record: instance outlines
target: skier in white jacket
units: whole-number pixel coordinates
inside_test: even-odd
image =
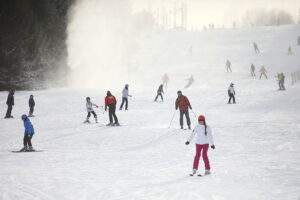
[[[215,149],[212,133],[212,131],[210,127],[206,125],[205,118],[202,114],[198,118],[198,120],[199,124],[195,126],[195,127],[192,133],[188,139],[185,144],[188,145],[193,139],[196,135],[196,153],[194,158],[193,167],[193,173],[190,175],[192,176],[196,174],[198,169],[201,152],[202,150],[202,156],[204,161],[205,167],[205,175],[211,174],[210,173],[210,163],[207,154],[210,144],[212,149]],[[200,174],[197,176],[201,176]]]
[[[88,113],[86,120],[85,119],[84,123],[90,123],[89,119],[91,115],[91,113],[92,113],[95,119],[95,122],[98,123],[97,118],[97,116],[94,110],[93,111],[93,106],[97,107],[98,109],[98,105],[94,104],[90,101],[90,97],[87,97],[86,100],[86,109]]]
[[[128,97],[131,97],[131,95],[129,95],[129,86],[130,85],[126,84],[122,92],[122,102],[120,107],[119,110],[123,110],[122,109],[125,102],[125,110],[128,110]]]

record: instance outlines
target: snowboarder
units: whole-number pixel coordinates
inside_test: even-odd
[[[253,44],[256,55],[258,53],[260,53],[260,51],[257,44],[255,42]]]
[[[165,87],[166,90],[169,80],[169,78],[167,74],[167,73],[165,73],[162,79],[163,80],[163,84]]]
[[[237,103],[235,101],[235,94],[234,85],[235,84],[231,83],[228,89],[228,93],[229,97],[228,104],[231,104],[231,99],[233,99],[233,104]]]
[[[34,95],[30,95],[29,102],[29,107],[30,109],[28,117],[34,117],[33,113],[34,111],[35,102],[33,96]]]
[[[11,89],[9,92],[6,103],[8,107],[7,110],[5,118],[13,118],[13,116],[11,114],[12,109],[14,105],[14,97],[15,89]]]
[[[231,63],[227,58],[226,65],[227,72],[232,72],[231,67]]]
[[[293,55],[292,49],[290,45],[288,48],[288,55]]]
[[[34,134],[35,134],[34,129],[32,124],[27,116],[28,115],[23,114],[21,117],[22,121],[23,119],[25,129],[23,141],[23,143],[24,147],[19,151],[25,152],[23,151],[35,151],[32,146],[31,140]]]
[[[193,166],[193,170],[192,174],[189,174],[192,176],[196,174],[198,169],[201,152],[204,161],[205,167],[205,175],[209,175],[211,173],[210,170],[210,163],[207,154],[210,144],[212,149],[215,149],[212,132],[211,127],[206,124],[205,117],[201,114],[198,118],[198,123],[195,127],[193,131],[188,139],[185,144],[188,146],[195,136],[196,136],[196,153],[194,159]],[[201,174],[197,175],[201,177]]]
[[[261,74],[259,78],[260,80],[263,74],[267,80],[268,79],[267,74],[266,76],[267,71],[263,65],[262,68],[258,71],[262,73]]]
[[[162,102],[163,100],[163,95],[161,94],[164,94],[163,88],[163,84],[161,84],[158,89],[157,91],[157,95],[154,101],[155,101],[155,103],[160,95]]]
[[[86,97],[86,109],[88,113],[86,120],[85,119],[84,123],[90,123],[89,119],[91,115],[91,113],[92,113],[95,119],[95,122],[98,123],[97,118],[97,116],[94,110],[93,111],[93,106],[97,107],[98,109],[98,105],[95,104],[91,102],[90,97]]]
[[[129,95],[129,85],[127,84],[125,84],[125,86],[122,92],[122,102],[120,107],[119,110],[123,110],[122,109],[125,102],[125,110],[128,110],[128,96],[131,97],[131,95]]]
[[[188,81],[187,85],[183,88],[186,89],[190,87],[194,82],[194,79],[192,74],[191,77],[187,79],[184,79]]]
[[[107,96],[105,98],[105,111],[107,111],[107,106],[109,109],[109,119],[110,123],[106,125],[109,126],[119,126],[120,124],[118,123],[118,119],[115,113],[116,109],[116,105],[117,103],[116,98],[112,95],[110,91],[107,91]],[[114,118],[114,122],[113,124],[113,120]]]
[[[176,111],[179,107],[180,112],[180,125],[182,130],[183,128],[183,115],[185,115],[188,127],[188,129],[191,129],[190,125],[191,125],[189,114],[189,107],[192,111],[192,109],[191,105],[187,97],[183,95],[181,91],[178,91],[177,94],[178,96],[175,103],[175,107]]]
[[[251,69],[250,67],[251,75],[251,76],[255,76],[255,68],[254,64],[251,64]]]

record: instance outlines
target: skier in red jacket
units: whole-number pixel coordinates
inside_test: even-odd
[[[116,102],[117,104],[116,98],[112,95],[110,91],[107,91],[107,96],[105,98],[105,111],[107,111],[107,106],[109,109],[109,117],[110,123],[106,125],[108,126],[119,126],[118,119],[115,113],[116,109]],[[113,122],[113,117],[115,122],[114,124]]]
[[[178,98],[176,100],[175,105],[175,109],[177,110],[179,106],[180,114],[180,125],[182,130],[183,128],[183,115],[185,115],[187,122],[188,128],[191,129],[190,126],[191,124],[189,114],[189,108],[192,109],[192,108],[188,99],[186,96],[182,95],[182,93],[183,92],[179,91],[176,93],[178,94]]]

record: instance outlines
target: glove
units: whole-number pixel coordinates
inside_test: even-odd
[[[188,141],[187,140],[185,144],[188,145],[189,145],[190,142]]]
[[[190,106],[191,111],[192,109],[192,107]]]
[[[105,108],[105,111],[107,111],[107,108]]]
[[[210,148],[215,149],[215,146],[213,145],[210,146],[212,147]]]

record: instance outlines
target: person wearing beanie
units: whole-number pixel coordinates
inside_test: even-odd
[[[132,97],[131,96],[130,94],[129,96],[129,86],[130,85],[126,84],[122,92],[122,102],[120,107],[119,110],[123,110],[122,109],[125,102],[125,110],[128,110],[128,96]]]
[[[183,115],[185,115],[187,123],[189,129],[191,129],[190,126],[191,124],[189,114],[189,109],[193,109],[192,108],[188,99],[186,96],[182,95],[182,93],[183,92],[179,91],[177,93],[178,96],[175,103],[175,107],[176,111],[179,107],[180,112],[180,125],[182,130],[183,128]]]
[[[109,109],[109,117],[110,123],[106,125],[108,126],[119,126],[118,119],[115,113],[116,109],[116,105],[117,103],[116,98],[112,95],[110,91],[107,91],[107,96],[105,98],[105,111],[107,111],[107,106]],[[113,124],[113,120],[114,118],[114,122]]]
[[[210,144],[212,149],[215,149],[212,132],[211,128],[206,124],[205,117],[201,114],[198,118],[198,123],[195,127],[193,131],[188,139],[185,144],[188,146],[195,136],[196,138],[196,153],[194,159],[193,166],[193,170],[192,174],[189,174],[192,176],[196,174],[198,169],[201,152],[204,161],[205,167],[205,175],[211,174],[210,169],[210,163],[207,154]],[[201,177],[201,174],[197,175]]]
[[[99,106],[91,102],[90,97],[87,97],[86,100],[86,109],[88,113],[86,120],[85,119],[84,123],[90,123],[89,119],[92,113],[95,119],[95,122],[98,123],[97,119],[97,115],[94,110],[93,107],[94,105],[97,109],[98,107]]]
[[[32,146],[31,140],[34,134],[35,134],[33,126],[29,119],[27,115],[23,114],[21,117],[22,121],[23,119],[25,129],[23,141],[24,147],[19,151],[35,151]]]

